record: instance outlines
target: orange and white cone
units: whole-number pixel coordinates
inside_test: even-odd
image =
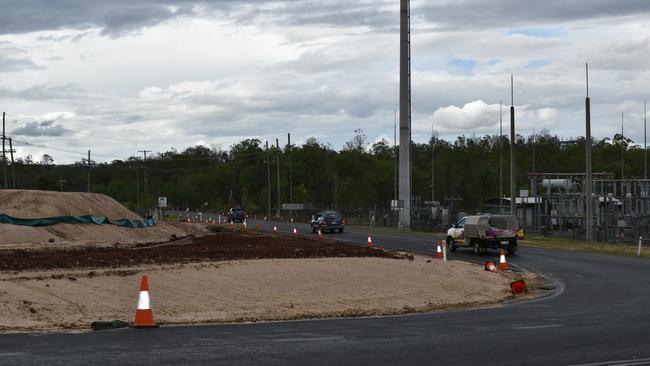
[[[142,275],[139,297],[135,318],[132,327],[137,328],[155,328],[159,326],[153,322],[153,314],[150,305],[149,296],[148,279],[146,275]]]
[[[500,249],[499,270],[507,270],[508,268],[507,262],[506,261],[505,254],[503,248]]]
[[[437,243],[437,248],[435,256],[435,258],[443,258],[443,255],[440,240],[438,240]]]
[[[318,234],[318,238],[319,240],[323,240],[323,236],[321,231],[319,228],[317,232]]]
[[[373,244],[372,240],[370,233],[368,236],[367,243],[367,247],[372,247],[374,246],[374,242]]]
[[[484,270],[496,273],[497,271],[496,263],[492,261],[486,261],[484,265]]]

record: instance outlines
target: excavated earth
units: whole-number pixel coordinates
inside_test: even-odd
[[[152,243],[136,244],[131,246],[119,245],[77,247],[58,249],[54,246],[48,249],[33,250],[27,249],[12,249],[0,251],[0,271],[22,271],[35,270],[130,267],[135,265],[154,264],[176,264],[209,261],[220,261],[258,259],[356,257],[369,257],[402,259],[406,256],[379,249],[341,244],[298,236],[265,233],[224,231],[199,237],[192,236],[163,243]]]

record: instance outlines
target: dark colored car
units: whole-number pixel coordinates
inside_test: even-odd
[[[247,217],[245,209],[242,207],[232,207],[227,214],[228,221],[231,222],[240,221],[238,222],[243,222],[246,218]]]
[[[335,211],[321,211],[312,216],[311,224],[312,232],[315,233],[320,229],[322,233],[329,230],[333,232],[337,231],[341,233],[344,231],[344,221],[342,216],[339,212]]]

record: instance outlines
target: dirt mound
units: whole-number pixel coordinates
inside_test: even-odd
[[[87,215],[104,216],[112,220],[123,219],[142,220],[142,218],[129,210],[112,198],[102,194],[74,192],[61,192],[30,190],[0,190],[0,213],[19,218],[40,218],[58,216],[74,216]]]
[[[102,244],[160,242],[169,240],[171,236],[183,237],[190,233],[199,234],[206,232],[204,228],[187,225],[160,223],[156,226],[144,228],[128,228],[111,225],[77,224],[59,224],[42,227],[34,227],[5,224],[0,224],[0,245],[4,248],[28,248],[72,246]],[[114,199],[103,194],[72,192],[60,192],[29,190],[0,190],[0,213],[19,218],[41,218],[57,216],[68,216],[85,215],[104,216],[111,220],[125,219],[142,220],[142,218],[129,210]]]
[[[224,232],[201,237],[191,237],[160,244],[142,244],[126,247],[94,247],[74,248],[66,250],[11,250],[3,251],[0,257],[0,271],[7,271],[96,268],[104,267],[115,268],[149,264],[174,264],[195,262],[252,259],[293,258],[360,257],[371,257],[404,259],[404,256],[378,249],[317,240],[312,238],[245,232]]]

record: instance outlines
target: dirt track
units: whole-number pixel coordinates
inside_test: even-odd
[[[358,257],[403,258],[405,257],[379,249],[340,244],[329,241],[320,241],[299,236],[261,234],[254,232],[222,232],[200,237],[190,237],[169,242],[154,244],[138,244],[130,247],[118,246],[101,247],[91,246],[80,248],[37,250],[4,250],[0,256],[0,271],[11,271],[90,268],[116,268],[147,264],[175,264],[208,261],[240,260],[244,259]]]

